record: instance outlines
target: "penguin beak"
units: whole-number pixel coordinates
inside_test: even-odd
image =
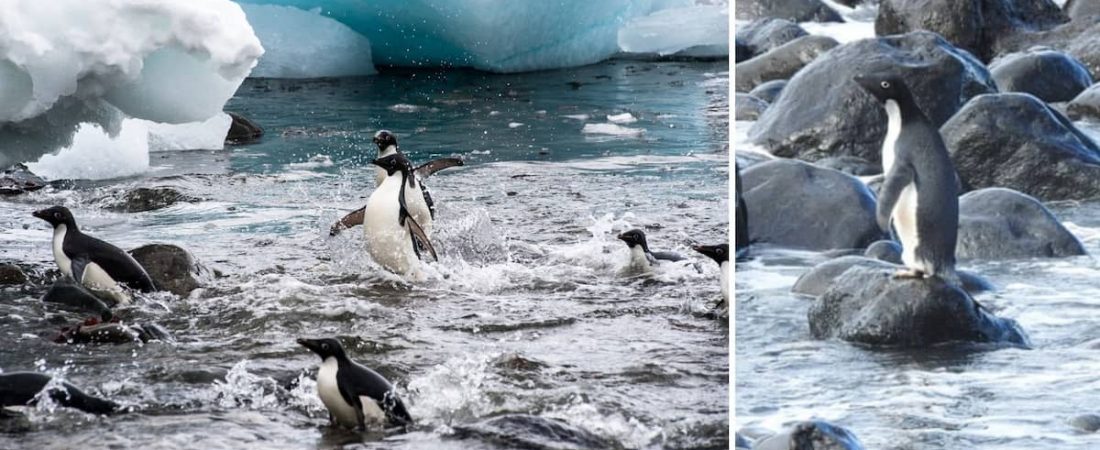
[[[691,248],[697,252],[710,257],[714,257],[714,249],[710,246],[699,245],[695,245]]]
[[[46,210],[39,210],[32,213],[32,216],[44,220],[49,221],[48,217],[50,216]]]
[[[625,234],[619,234],[617,237],[618,239],[629,243],[629,241]]]
[[[383,167],[382,164],[379,159],[375,159],[371,161],[371,164],[381,167]]]
[[[317,341],[303,338],[298,338],[296,341],[298,344],[314,352],[319,354],[319,346]]]

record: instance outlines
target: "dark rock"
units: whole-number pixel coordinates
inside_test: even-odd
[[[1051,0],[994,0],[972,1],[942,0],[881,0],[875,24],[875,32],[879,36],[905,33],[918,30],[927,30],[937,33],[953,44],[972,53],[987,62],[995,56],[994,47],[999,40],[1024,31],[1035,31],[1051,29],[1069,20]]]
[[[151,323],[127,325],[119,322],[100,322],[98,323],[87,323],[64,327],[54,339],[54,342],[72,344],[122,344],[139,342],[144,343],[155,340],[170,342],[174,341],[169,332],[159,325]]]
[[[1013,53],[1000,57],[991,64],[989,69],[1001,92],[1020,92],[1029,93],[1047,102],[1062,102],[1071,100],[1091,85],[1093,81],[1086,67],[1071,56],[1061,52],[1047,49],[1034,49],[1023,53]]]
[[[800,37],[808,35],[806,31],[795,23],[788,20],[768,17],[755,20],[745,25],[737,27],[735,40],[745,46],[750,53],[749,58],[762,54]]]
[[[168,207],[180,202],[196,202],[200,199],[184,195],[174,188],[170,187],[155,187],[151,188],[143,187],[139,187],[126,192],[117,204],[113,205],[110,209],[117,211],[132,213],[151,211]]]
[[[735,450],[751,450],[752,445],[750,441],[739,433],[735,433]]]
[[[1048,47],[1066,52],[1082,63],[1089,71],[1093,79],[1100,79],[1100,16],[1094,16],[1090,18],[1083,18],[1047,31],[1029,32],[1022,32],[999,40],[995,49],[995,54],[1004,54],[1023,51],[1037,46]]]
[[[264,132],[263,128],[251,120],[233,112],[226,113],[233,119],[225,141],[226,145],[240,145],[252,143],[259,140],[263,136]]]
[[[829,37],[817,35],[810,35],[801,37],[753,58],[735,65],[735,92],[748,92],[766,82],[774,80],[784,80],[793,76],[821,55],[829,51],[838,45],[837,41]]]
[[[599,449],[614,448],[614,443],[604,438],[560,420],[525,414],[507,414],[494,417],[472,424],[454,425],[455,437],[459,439],[469,439],[474,438],[512,448],[543,449]]]
[[[962,182],[967,189],[977,189],[987,187],[1006,187],[1037,197],[1042,200],[1082,199],[1100,196],[1100,150],[1094,142],[1075,127],[1069,120],[1037,98],[1028,94],[1011,93],[985,95],[974,98],[947,123],[940,130]]]
[[[78,311],[86,313],[91,312],[101,317],[105,320],[110,320],[112,316],[111,308],[114,304],[112,299],[106,299],[113,302],[110,305],[83,286],[74,282],[71,278],[64,277],[57,280],[50,288],[42,299],[43,302],[54,303],[67,306]]]
[[[1097,83],[1084,91],[1075,98],[1069,102],[1066,108],[1066,113],[1072,120],[1083,120],[1100,121],[1100,83]]]
[[[949,118],[971,97],[996,90],[993,80],[982,64],[970,55],[952,46],[935,34],[927,32],[916,32],[905,35],[862,40],[840,46],[808,65],[791,79],[780,95],[749,131],[750,141],[768,149],[777,156],[797,158],[814,161],[830,156],[850,155],[859,157],[877,165],[881,164],[881,149],[886,129],[886,115],[883,107],[852,80],[855,75],[869,72],[894,74],[905,79],[920,107],[934,124],[941,124]]]
[[[735,120],[742,121],[748,121],[755,120],[768,108],[768,103],[749,94],[735,93]]]
[[[743,196],[749,213],[747,219],[750,240],[755,243],[761,242],[786,247],[816,250],[863,248],[884,236],[875,219],[876,200],[864,184],[850,175],[795,160],[774,160],[752,166],[743,173]]]
[[[34,174],[23,164],[16,164],[0,172],[0,195],[14,195],[37,190],[45,186],[48,182]]]
[[[5,285],[22,285],[28,281],[27,275],[22,270],[20,267],[13,264],[0,264],[0,286]]]
[[[144,267],[159,289],[166,290],[182,297],[186,297],[195,289],[203,286],[208,271],[196,261],[190,253],[179,247],[167,244],[149,244],[130,251],[131,255]]]
[[[33,425],[25,415],[18,412],[0,408],[0,433],[10,434],[19,433],[25,433],[33,430]]]
[[[748,226],[748,211],[743,197],[740,164],[735,161],[735,222],[735,226],[734,230],[735,236],[735,251],[738,257],[742,256],[742,250],[748,248],[750,244],[750,240]]]
[[[854,266],[835,279],[830,288],[813,303],[808,314],[811,334],[818,339],[838,338],[846,341],[871,345],[906,347],[924,347],[947,342],[995,343],[1028,346],[1028,339],[1015,321],[996,317],[980,306],[964,291],[937,278],[919,279],[894,279],[895,268]]]
[[[750,48],[739,41],[735,41],[735,63],[741,62],[749,59],[755,56]]]
[[[766,438],[757,443],[753,450],[863,450],[863,446],[856,436],[847,429],[819,420],[799,423],[791,429]]]
[[[754,20],[767,17],[779,18],[797,22],[806,22],[810,21],[823,22],[842,22],[843,20],[839,14],[819,0],[744,0],[735,2],[735,19],[740,20]]]
[[[1068,0],[1063,6],[1063,11],[1068,15],[1070,19],[1074,21],[1087,19],[1095,16],[1100,15],[1100,1],[1094,0]]]
[[[837,170],[850,175],[857,176],[868,176],[877,174],[882,172],[880,165],[873,164],[863,158],[843,155],[845,156],[837,156],[829,157],[818,160],[815,164],[819,166]]]
[[[813,297],[819,297],[827,292],[835,283],[837,279],[849,269],[856,266],[877,269],[888,269],[894,272],[903,269],[901,262],[894,263],[881,259],[873,259],[867,256],[859,256],[849,255],[823,262],[814,267],[800,277],[790,291],[795,294]],[[957,271],[958,276],[963,285],[963,289],[972,294],[993,290],[994,286],[986,280],[975,274],[964,271]],[[878,245],[881,250],[885,243],[893,243],[892,241],[878,241],[872,245]],[[900,261],[900,246],[895,243],[898,259]],[[885,257],[891,257],[888,249],[883,251]],[[870,246],[867,253],[870,253]]]
[[[864,253],[864,256],[870,258],[899,265],[902,264],[901,257],[902,248],[899,243],[889,240],[881,240],[870,245]]]
[[[1062,257],[1082,255],[1087,253],[1079,240],[1064,227],[1052,213],[1034,198],[1009,189],[999,188],[988,188],[964,194],[959,200],[960,211],[958,245],[956,254],[959,259],[976,259],[995,260],[1019,258]]]
[[[749,94],[766,102],[771,103],[777,98],[787,84],[787,80],[772,80],[758,85],[749,92]]]
[[[1100,415],[1094,414],[1084,414],[1073,418],[1070,422],[1070,425],[1075,428],[1084,432],[1093,433],[1100,430]]]

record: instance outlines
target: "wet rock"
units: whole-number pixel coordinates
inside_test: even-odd
[[[784,247],[817,250],[863,248],[884,236],[875,219],[875,199],[864,184],[850,175],[795,160],[775,160],[752,166],[742,174],[744,187],[743,196],[748,212],[747,219],[750,242],[767,243]]]
[[[1097,432],[1100,428],[1100,415],[1094,414],[1084,414],[1073,418],[1070,422],[1070,425],[1078,430],[1090,433]]]
[[[126,192],[117,204],[113,205],[110,209],[117,211],[132,213],[151,211],[168,207],[180,202],[196,202],[200,200],[183,194],[174,188],[170,187],[138,187]]]
[[[818,160],[815,165],[839,171],[854,176],[867,176],[881,173],[881,165],[873,164],[863,158],[852,156],[843,155],[839,156],[828,157]]]
[[[1004,54],[1023,51],[1037,46],[1048,47],[1068,53],[1087,67],[1093,79],[1100,79],[1100,15],[1086,18],[1082,18],[1046,31],[1042,31],[1026,33],[1022,32],[1002,39],[997,42],[996,54]]]
[[[1074,120],[1079,120],[1100,121],[1100,83],[1097,83],[1084,91],[1068,103],[1066,110],[1068,117]]]
[[[736,64],[735,91],[740,92],[748,92],[766,82],[774,80],[785,80],[793,76],[820,56],[838,45],[837,41],[829,37],[817,35],[810,35],[801,37],[746,61]]]
[[[202,286],[207,276],[208,271],[196,261],[190,253],[177,246],[166,244],[149,244],[130,251],[131,255],[144,267],[158,288],[182,297],[188,296],[193,290]]]
[[[750,48],[739,41],[735,39],[735,63],[744,61],[749,59],[755,56]]]
[[[24,164],[16,164],[0,172],[0,195],[15,195],[40,189],[48,183],[45,180],[29,171],[29,170]]]
[[[22,270],[20,267],[13,264],[0,264],[0,286],[7,285],[22,285],[28,281],[27,275]]]
[[[1069,20],[1051,0],[994,0],[972,1],[940,0],[881,0],[875,23],[876,35],[900,34],[918,30],[928,30],[939,34],[956,46],[966,50],[985,61],[991,60],[995,55],[993,48],[999,40],[1021,32],[1050,29]]]
[[[225,140],[225,145],[240,145],[252,143],[258,140],[263,136],[264,132],[263,128],[251,120],[236,113],[229,112],[227,113],[232,119],[232,121]]]
[[[748,121],[755,120],[768,108],[768,103],[760,99],[748,94],[737,93],[735,96],[735,120],[742,121]]]
[[[125,324],[118,322],[105,322],[89,321],[84,323],[71,326],[63,327],[53,341],[58,343],[75,344],[122,344],[139,342],[144,343],[156,340],[167,342],[174,341],[170,333],[159,325],[153,323],[137,324]]]
[[[66,277],[62,277],[56,281],[42,298],[43,302],[60,304],[84,313],[92,313],[106,320],[110,320],[113,315],[111,309],[115,304],[109,304],[105,301],[114,301],[110,299],[102,299],[83,286]]]
[[[1082,199],[1100,196],[1100,148],[1065,117],[1035,97],[1027,94],[1011,93],[984,95],[975,98],[940,128],[941,133],[963,184],[968,190],[989,187],[1006,187],[1037,197],[1042,200]]]
[[[889,240],[882,240],[869,245],[863,256],[870,258],[899,265],[902,264],[901,257],[902,248],[899,243]]]
[[[750,55],[748,59],[767,52],[797,38],[808,35],[806,31],[795,23],[788,20],[769,17],[755,20],[747,24],[737,27],[735,39],[745,46]]]
[[[0,408],[0,433],[25,433],[33,430],[33,425],[27,417],[23,414],[18,412]]]
[[[954,47],[935,34],[927,32],[915,32],[904,35],[867,39],[839,46],[807,66],[792,78],[776,100],[749,131],[750,141],[768,149],[777,156],[798,158],[813,161],[832,156],[850,155],[862,158],[876,165],[880,165],[881,149],[886,129],[886,115],[883,107],[852,80],[856,74],[871,72],[894,74],[906,79],[917,103],[935,125],[945,123],[970,97],[997,90],[989,73],[978,60]]]
[[[766,102],[771,103],[777,98],[787,84],[787,80],[774,80],[765,82],[757,86],[749,92],[749,94]]]
[[[784,19],[796,22],[842,22],[843,20],[839,14],[819,0],[743,0],[735,2],[735,19],[740,20],[754,20],[767,17]]]
[[[813,303],[808,314],[811,334],[818,339],[838,338],[845,341],[870,345],[918,348],[948,342],[995,343],[1028,346],[1028,339],[1016,321],[996,317],[980,306],[964,291],[937,278],[919,279],[894,279],[895,268],[854,266],[837,277],[830,288]]]
[[[494,417],[472,424],[454,426],[455,437],[459,439],[469,439],[474,438],[509,447],[533,449],[603,449],[618,447],[613,442],[560,420],[525,414],[508,414]]]
[[[895,245],[898,252],[897,257],[899,262],[895,263],[880,259],[872,259],[871,257],[850,255],[837,258],[818,264],[800,277],[790,291],[795,294],[816,297],[823,295],[835,284],[837,279],[852,267],[862,267],[876,269],[888,269],[892,273],[904,268],[900,262],[900,246],[890,241],[879,241],[874,243],[882,248],[884,243],[891,243]],[[963,285],[963,289],[972,294],[991,290],[995,287],[991,283],[977,275],[966,271],[958,270],[957,274]],[[871,250],[869,246],[867,254]],[[886,253],[887,257],[892,256]]]
[[[1035,49],[1025,52],[1008,54],[997,59],[988,67],[1001,92],[1022,92],[1031,94],[1046,102],[1061,102],[1070,101],[1091,85],[1093,81],[1086,67],[1071,56],[1062,52],[1046,49]]]
[[[1092,0],[1069,0],[1063,5],[1063,10],[1072,21],[1084,20],[1100,14],[1100,1]]]
[[[735,252],[739,260],[743,256],[747,256],[743,250],[747,250],[751,242],[748,225],[748,210],[743,195],[741,176],[740,164],[735,161],[735,225],[734,229],[735,237]]]
[[[735,450],[751,450],[752,445],[750,441],[739,433],[735,433]]]
[[[791,429],[777,434],[762,440],[757,443],[752,450],[860,450],[864,448],[856,436],[847,429],[819,420],[799,423]]]
[[[1053,258],[1085,255],[1086,251],[1080,241],[1058,221],[1052,213],[1034,198],[1009,189],[999,188],[988,188],[964,194],[959,200],[960,217],[957,255],[958,259],[973,259],[996,260],[1024,258]]]

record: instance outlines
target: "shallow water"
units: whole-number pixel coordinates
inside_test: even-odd
[[[28,213],[49,204],[70,206],[84,231],[128,249],[149,242],[178,243],[222,275],[186,300],[153,294],[120,313],[132,321],[157,321],[174,334],[178,342],[141,345],[63,346],[39,337],[84,316],[41,303],[45,287],[0,290],[0,335],[10,344],[0,348],[0,366],[4,371],[43,370],[135,408],[136,412],[104,419],[46,406],[28,411],[35,428],[30,433],[0,436],[0,447],[181,448],[335,448],[360,441],[378,448],[496,448],[499,442],[453,438],[453,428],[501,413],[527,413],[559,419],[625,447],[728,447],[728,325],[701,316],[720,295],[714,263],[697,257],[701,273],[689,265],[671,267],[653,279],[621,276],[628,249],[613,236],[629,227],[646,227],[652,247],[692,255],[689,244],[726,242],[728,225],[728,63],[644,62],[619,60],[577,69],[505,76],[468,72],[395,71],[364,78],[306,81],[248,80],[227,107],[262,123],[268,135],[259,144],[218,151],[152,153],[150,172],[139,178],[67,184],[4,201],[0,213],[0,260],[52,265],[47,226]],[[428,264],[429,281],[411,287],[369,262],[359,228],[328,239],[327,227],[344,213],[362,205],[373,187],[371,134],[382,127],[395,132],[413,161],[452,155],[463,155],[468,167],[441,172],[428,181],[439,208],[434,239],[442,261]],[[293,342],[298,336],[341,336],[353,357],[396,382],[418,425],[408,434],[355,433],[331,429],[311,381],[319,359]],[[170,185],[202,200],[147,213],[125,214],[106,209],[126,187]],[[584,134],[583,126],[626,111],[639,120],[622,126],[646,131],[624,135]]]

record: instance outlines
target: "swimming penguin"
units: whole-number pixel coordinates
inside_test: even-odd
[[[364,214],[364,232],[368,245],[368,249],[375,261],[388,270],[399,274],[418,276],[422,248],[430,252],[434,260],[438,257],[429,239],[428,230],[421,225],[422,220],[430,223],[431,218],[420,192],[420,184],[412,173],[411,167],[404,155],[399,153],[374,160],[372,164],[387,170],[387,177],[368,199]]]
[[[916,103],[903,80],[892,75],[858,75],[854,80],[883,104],[888,115],[887,132],[883,147],[883,163],[888,164],[885,179],[878,196],[877,219],[880,227],[889,231],[891,223],[902,246],[902,261],[907,268],[894,275],[900,278],[916,278],[934,276],[955,281],[955,257],[958,223],[958,198],[957,175],[939,131],[926,117]]]
[[[632,229],[618,235],[618,238],[626,243],[630,249],[631,255],[628,268],[635,271],[648,272],[652,270],[653,266],[658,264],[662,261],[666,261],[675,262],[685,260],[685,256],[672,252],[654,252],[650,250],[645,234],[641,229]]]
[[[720,287],[723,299],[716,307],[719,315],[723,317],[728,317],[729,283],[729,244],[720,244],[718,245],[698,245],[691,247],[696,251],[713,259],[720,267]]]
[[[156,291],[155,284],[142,266],[126,252],[111,244],[84,234],[79,230],[71,213],[66,207],[55,206],[34,212],[33,216],[44,220],[52,225],[54,229],[52,245],[54,258],[62,273],[96,293],[121,304],[130,303],[130,297],[119,285],[120,283],[143,292]]]
[[[414,169],[413,172],[420,183],[432,174],[446,168],[465,165],[462,159],[456,158],[440,158],[428,162]],[[372,139],[378,148],[378,159],[391,155],[401,153],[395,135],[386,130],[379,130]],[[361,208],[347,215],[330,227],[330,236],[334,236],[343,230],[362,224],[364,219],[364,208]],[[430,215],[434,219],[435,210],[433,201],[426,187],[422,185],[421,190]],[[384,169],[376,166],[375,171],[376,187],[381,185],[387,174]],[[432,228],[428,224],[427,229]]]
[[[31,372],[0,373],[0,407],[17,406],[27,406],[35,404],[39,393],[49,384],[53,377],[46,374]],[[121,411],[120,406],[114,402],[89,395],[67,382],[61,382],[58,386],[52,387],[48,393],[49,397],[60,405],[77,409],[94,414],[109,415]]]
[[[385,426],[405,426],[413,424],[413,420],[390,382],[374,371],[353,361],[348,357],[339,341],[333,338],[313,339],[299,338],[297,343],[307,348],[321,357],[322,361],[316,382],[318,395],[330,413],[330,422],[351,428],[365,428],[374,424]]]

